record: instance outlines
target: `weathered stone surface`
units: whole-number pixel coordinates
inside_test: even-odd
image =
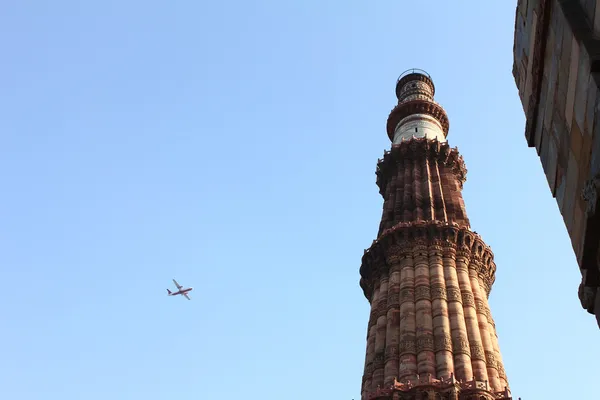
[[[529,146],[536,146],[553,196],[555,196],[581,270],[595,270],[594,274],[600,275],[600,266],[594,256],[600,245],[597,238],[600,231],[600,219],[589,215],[589,210],[595,211],[597,196],[589,192],[589,184],[600,170],[600,145],[600,127],[597,116],[598,104],[598,86],[600,82],[600,41],[597,34],[600,30],[600,18],[596,18],[593,10],[600,8],[600,1],[554,0],[527,1],[519,0],[515,20],[513,73],[527,120],[525,134]],[[589,286],[585,293],[595,292],[599,286]],[[600,319],[600,309],[596,313]],[[588,215],[585,210],[587,201]]]
[[[392,112],[388,121],[388,132],[393,141],[408,132],[402,121],[410,121],[410,129],[431,129],[421,136],[397,141],[377,165],[377,183],[384,198],[383,214],[377,238],[362,257],[360,285],[372,307],[362,388],[362,399],[414,400],[437,399],[470,400],[511,399],[490,311],[487,299],[495,278],[496,267],[493,253],[480,236],[471,231],[461,190],[466,177],[466,168],[458,150],[450,148],[445,140],[448,124],[447,116],[439,104],[430,107],[435,90],[429,76],[412,73],[399,79],[397,90],[400,104]],[[439,130],[413,122],[420,118],[438,118]],[[403,101],[414,102],[409,108]],[[424,117],[415,116],[414,113],[424,113]],[[557,151],[546,151],[550,157]],[[438,132],[445,132],[441,141]]]

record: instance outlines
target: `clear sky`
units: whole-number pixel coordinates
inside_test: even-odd
[[[426,68],[436,83],[436,97],[451,117],[449,142],[460,149],[469,169],[464,195],[472,226],[493,247],[499,272],[490,300],[512,393],[525,399],[595,398],[600,355],[596,320],[582,309],[576,296],[580,275],[564,224],[535,152],[524,140],[524,116],[511,72],[515,1],[256,1],[126,0],[53,1],[4,1],[0,15],[0,264],[3,287],[0,293],[0,397],[33,400],[219,398],[285,399],[359,399],[369,307],[358,285],[361,255],[376,236],[383,202],[374,181],[376,161],[390,145],[385,132],[386,117],[395,104],[394,86],[397,76],[407,68]],[[193,287],[192,301],[165,296],[173,278]]]

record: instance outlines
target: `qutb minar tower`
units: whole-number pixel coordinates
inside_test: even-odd
[[[397,105],[387,119],[387,132],[393,146],[377,164],[377,184],[384,199],[382,218],[377,238],[362,258],[360,285],[371,305],[361,396],[363,400],[474,400],[511,399],[496,332],[488,301],[496,270],[492,251],[476,233],[471,231],[461,191],[466,178],[466,166],[456,148],[450,148],[446,140],[449,128],[447,112],[434,100],[435,87],[429,75],[422,70],[409,70],[401,75],[396,84]]]

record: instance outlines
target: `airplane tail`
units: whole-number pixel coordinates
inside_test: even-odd
[[[171,295],[173,293],[168,289],[167,288],[168,295]]]

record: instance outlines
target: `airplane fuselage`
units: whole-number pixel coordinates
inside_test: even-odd
[[[183,295],[193,290],[193,288],[185,288],[187,289],[182,289],[176,292],[169,292],[168,295],[171,296],[179,295]]]

